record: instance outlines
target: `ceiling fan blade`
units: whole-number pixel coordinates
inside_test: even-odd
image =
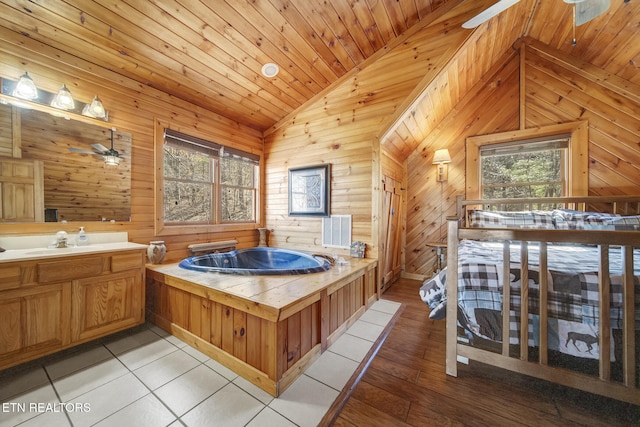
[[[585,0],[575,4],[575,25],[579,26],[597,17],[603,13],[607,11],[610,5],[610,0]]]
[[[108,148],[107,148],[101,144],[97,143],[93,144],[91,144],[92,147],[97,150],[101,152],[101,153],[104,152],[108,151]]]
[[[520,1],[521,0],[501,0],[496,3],[478,14],[469,20],[462,24],[462,27],[468,29],[475,28],[481,24],[492,18]]]
[[[96,154],[101,155],[102,153],[87,149],[71,147],[67,147],[70,152],[74,152],[90,154]]]

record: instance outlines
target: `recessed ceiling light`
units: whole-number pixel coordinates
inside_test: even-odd
[[[273,63],[268,63],[264,64],[261,71],[264,76],[270,78],[275,77],[279,72],[279,67],[277,64]]]

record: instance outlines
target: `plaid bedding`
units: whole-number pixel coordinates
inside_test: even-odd
[[[595,248],[560,246],[549,250],[548,335],[549,348],[576,356],[597,359],[599,353],[597,333],[599,327],[597,257]],[[460,258],[458,294],[459,314],[458,321],[472,341],[475,336],[498,342],[502,341],[502,323],[501,319],[502,301],[502,244],[461,241],[459,253]],[[529,317],[528,346],[537,346],[539,342],[539,276],[535,247],[529,254],[529,297],[528,301]],[[510,344],[519,344],[521,296],[519,254],[519,247],[513,247],[512,258],[515,262],[510,265]],[[433,278],[425,281],[420,291],[421,297],[431,308],[430,317],[436,319],[444,318],[446,307],[445,282],[446,284],[446,269]],[[610,315],[612,328],[619,329],[622,323],[622,287],[621,266],[614,248],[611,257],[611,300]],[[636,270],[635,285],[635,310],[636,328],[640,329],[640,276]],[[633,264],[640,268],[640,251],[636,251]]]

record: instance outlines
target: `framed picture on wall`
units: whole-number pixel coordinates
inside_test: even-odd
[[[329,216],[330,208],[330,164],[319,165],[289,169],[289,185],[288,190],[289,212],[289,216]]]

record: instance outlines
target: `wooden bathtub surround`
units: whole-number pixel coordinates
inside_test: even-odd
[[[375,259],[351,259],[349,265],[332,267],[328,272],[290,276],[239,276],[216,273],[205,273],[182,269],[176,264],[147,266],[147,313],[149,320],[231,369],[244,378],[274,396],[278,396],[378,298],[376,285],[377,263]]]
[[[139,248],[117,251],[33,259],[0,263],[0,369],[4,369],[63,349],[140,324],[144,322],[144,281],[145,245]]]

